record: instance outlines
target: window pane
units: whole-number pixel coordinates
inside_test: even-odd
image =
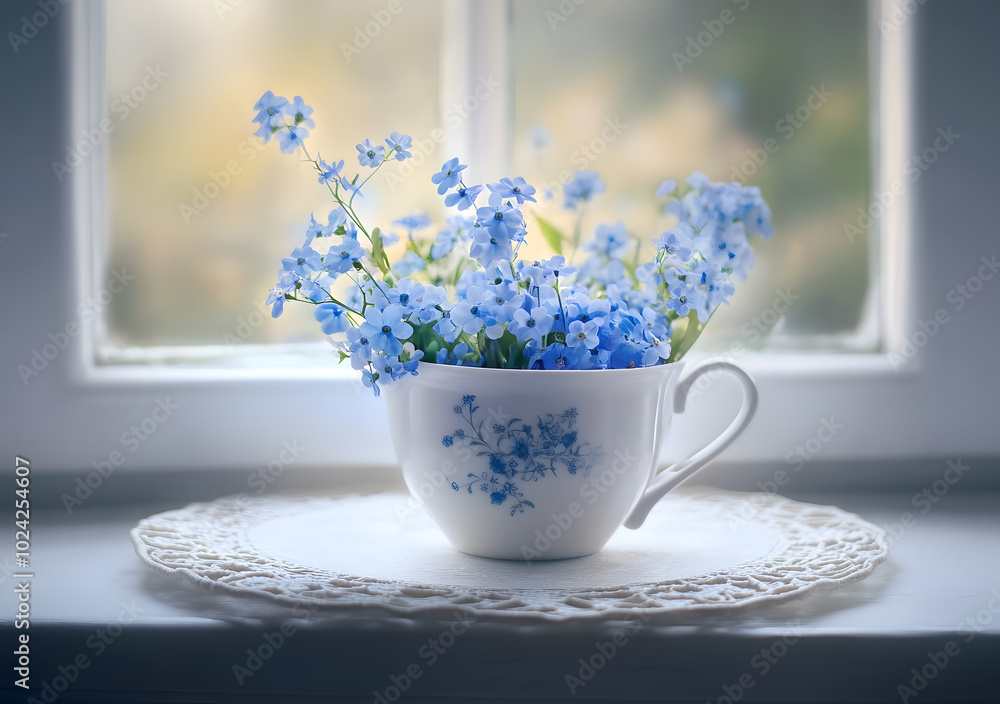
[[[379,140],[396,129],[423,140],[440,126],[438,83],[441,15],[439,4],[402,4],[400,13],[388,14],[386,1],[268,0],[145,0],[107,0],[107,71],[108,117],[111,123],[108,186],[111,266],[135,275],[126,295],[116,297],[108,309],[109,340],[116,345],[217,345],[239,340],[262,343],[322,338],[308,306],[288,306],[281,319],[262,321],[258,313],[276,276],[280,258],[301,244],[311,211],[323,222],[332,206],[308,164],[280,151],[276,142],[259,149],[251,107],[266,89],[290,99],[299,94],[315,109],[316,126],[307,144],[327,158],[343,158],[351,175],[359,170],[354,145],[366,137]],[[421,208],[433,214],[439,198],[426,184],[441,161],[435,153],[402,182],[366,189],[359,211],[368,223],[381,224]]]
[[[667,178],[685,179],[695,169],[718,181],[736,181],[759,186],[772,209],[776,235],[770,240],[753,242],[757,261],[746,282],[738,282],[732,305],[719,311],[699,344],[700,349],[725,348],[731,344],[789,346],[837,345],[837,336],[857,328],[869,284],[867,234],[848,240],[843,224],[855,224],[871,190],[870,173],[867,6],[862,0],[725,0],[681,2],[622,0],[579,4],[514,0],[514,62],[516,74],[515,172],[537,185],[549,183],[557,195],[542,211],[566,232],[572,230],[574,217],[562,209],[559,178],[583,167],[600,173],[608,190],[593,203],[584,223],[585,239],[597,223],[624,220],[632,236],[641,237],[647,247],[671,223],[654,191]],[[795,301],[785,305],[779,291]]]

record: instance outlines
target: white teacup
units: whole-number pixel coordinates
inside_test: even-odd
[[[420,363],[418,376],[410,376],[386,391],[392,440],[410,491],[421,500],[451,543],[462,552],[490,558],[535,560],[579,557],[599,551],[619,526],[639,528],[655,502],[725,449],[747,426],[757,406],[757,390],[750,376],[738,365],[725,360],[708,360],[696,366],[681,379],[684,361],[652,367],[616,370],[503,370]],[[713,371],[728,371],[739,380],[745,394],[739,413],[726,430],[705,448],[659,473],[662,443],[673,415],[684,411],[687,396],[696,378]]]

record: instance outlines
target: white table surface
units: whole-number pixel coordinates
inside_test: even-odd
[[[559,698],[723,702],[743,678],[742,700],[901,701],[897,685],[908,683],[929,658],[953,641],[957,654],[909,701],[1000,701],[1000,681],[994,673],[1000,661],[1000,494],[951,495],[921,515],[907,494],[827,495],[794,498],[837,505],[882,526],[899,522],[903,513],[916,513],[915,522],[896,539],[889,560],[860,582],[744,613],[689,617],[685,621],[531,625],[474,623],[432,663],[425,645],[454,622],[398,619],[372,614],[313,615],[246,599],[217,595],[149,571],[136,558],[127,532],[140,517],[171,507],[130,507],[69,518],[64,514],[36,514],[32,524],[32,683],[38,687],[81,654],[90,662],[59,701],[258,701],[283,691],[280,701],[374,701],[376,692],[392,694],[393,678],[415,664],[422,675],[411,682],[406,698],[432,700],[436,697],[555,700]],[[580,658],[590,659],[616,632],[628,640],[593,678],[571,692],[566,676],[580,676]],[[239,683],[234,665],[247,666],[247,648],[257,649],[282,628],[295,632],[250,676]],[[0,572],[4,642],[15,643],[12,616],[16,609],[13,579]],[[0,693],[24,699],[7,678]],[[783,656],[765,666],[771,647]]]

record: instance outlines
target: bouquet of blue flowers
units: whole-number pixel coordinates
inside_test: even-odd
[[[702,173],[693,174],[682,188],[669,179],[657,191],[678,224],[654,240],[653,259],[638,263],[639,242],[630,238],[623,223],[597,225],[592,240],[581,243],[583,208],[606,187],[595,172],[578,171],[564,189],[564,208],[580,212],[572,236],[566,236],[541,216],[534,217],[537,230],[554,252],[550,260],[524,261],[517,255],[530,230],[522,209],[536,202],[536,189],[519,176],[484,185],[466,185],[458,157],[448,160],[431,179],[446,206],[455,209],[432,241],[413,236],[433,223],[419,214],[392,223],[408,231],[405,254],[393,264],[385,252],[395,238],[364,224],[352,205],[366,184],[386,163],[410,159],[411,137],[394,131],[382,145],[367,139],[357,145],[358,162],[371,173],[348,178],[343,160],[328,163],[319,154],[313,159],[306,146],[313,110],[298,97],[291,102],[268,91],[255,105],[258,135],[265,143],[276,137],[283,152],[301,151],[336,204],[324,223],[311,218],[303,244],[282,260],[281,277],[266,301],[277,318],[287,300],[315,305],[314,315],[324,333],[334,337],[341,354],[378,396],[380,387],[417,372],[418,362],[514,369],[610,369],[640,367],[677,361],[689,350],[716,309],[734,293],[734,279],[744,280],[754,258],[747,237],[772,235],[770,212],[758,188],[710,182]]]

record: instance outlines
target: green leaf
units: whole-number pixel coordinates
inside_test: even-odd
[[[539,216],[536,217],[541,233],[546,241],[556,254],[562,254],[562,242],[566,239],[564,235],[546,220]]]
[[[674,362],[680,360],[690,349],[700,336],[708,321],[701,323],[698,318],[696,311],[692,310],[685,318],[686,322],[684,330],[679,339],[675,337],[669,362]],[[712,313],[709,317],[709,321],[715,312],[714,309]]]
[[[509,369],[521,369],[525,367],[526,361],[523,352],[527,342],[515,342],[509,346],[509,351],[506,366]]]
[[[485,366],[490,367],[490,359],[484,329],[479,329],[476,339],[476,345],[480,354],[485,358]]]
[[[372,258],[383,274],[388,274],[390,267],[389,262],[384,250],[384,246],[378,226],[372,230],[370,238],[372,243]]]

